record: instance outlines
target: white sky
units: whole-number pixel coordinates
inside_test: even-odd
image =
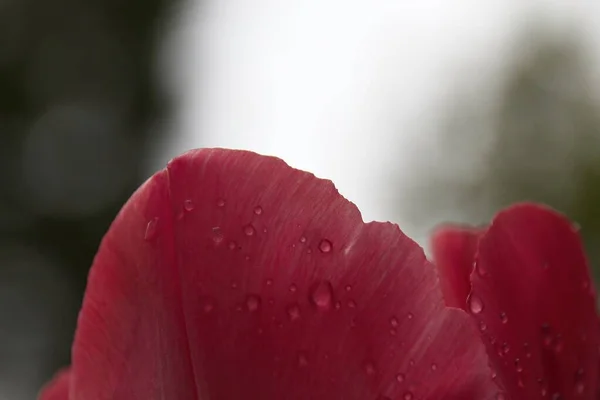
[[[392,220],[399,223],[407,233],[422,243],[430,227],[407,227],[402,225],[402,204],[392,204],[391,199],[419,173],[414,168],[418,158],[431,156],[417,151],[421,143],[435,143],[441,109],[451,98],[452,85],[458,80],[475,84],[487,82],[501,66],[511,41],[531,13],[559,16],[556,20],[562,21],[564,16],[590,15],[590,8],[600,9],[592,0],[550,1],[495,0],[450,2],[446,0],[422,0],[415,2],[392,0],[205,0],[205,4],[187,3],[175,19],[177,27],[165,44],[161,72],[167,71],[166,87],[177,95],[182,107],[172,129],[175,136],[169,144],[158,144],[151,169],[156,170],[172,156],[194,147],[223,147],[247,149],[280,157],[293,166],[333,180],[341,193],[357,204],[366,220]]]

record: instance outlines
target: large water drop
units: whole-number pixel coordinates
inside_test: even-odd
[[[319,244],[319,250],[323,253],[327,253],[331,252],[332,248],[332,242],[326,239],[323,239]]]
[[[484,305],[481,299],[475,295],[471,295],[469,298],[469,305],[470,311],[474,314],[478,314],[482,312],[484,307]]]
[[[327,281],[322,281],[315,286],[311,292],[310,297],[311,301],[318,309],[325,310],[330,309],[332,304],[333,298],[333,291],[331,283]]]

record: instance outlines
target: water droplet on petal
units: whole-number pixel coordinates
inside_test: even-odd
[[[348,305],[349,308],[355,308],[357,305],[355,301],[353,300],[349,300],[347,305]]]
[[[332,304],[333,295],[333,291],[331,283],[327,281],[324,281],[317,284],[312,291],[310,297],[312,302],[318,309],[325,310],[330,308]]]
[[[256,295],[252,294],[247,296],[246,301],[246,306],[249,312],[254,312],[258,310],[260,306],[260,297]]]
[[[301,243],[305,243],[307,240],[305,236],[301,236],[299,240]]]
[[[411,320],[415,317],[414,316],[412,313],[408,313],[407,316],[408,319]]]
[[[367,375],[373,375],[376,373],[376,369],[374,364],[370,361],[367,361],[364,365],[364,369]]]
[[[484,307],[483,303],[480,298],[472,294],[469,298],[469,305],[470,311],[474,314],[478,314],[482,312]]]
[[[399,383],[401,383],[405,381],[405,375],[401,373],[398,373],[396,376],[396,381]]]
[[[289,319],[291,321],[295,321],[299,319],[301,317],[299,305],[296,302],[288,307],[286,311]]]
[[[408,391],[404,393],[403,398],[405,400],[412,400],[413,398],[414,397],[412,392]]]
[[[194,210],[194,204],[192,200],[189,199],[184,201],[184,207],[185,211],[190,212]]]
[[[517,385],[519,388],[523,388],[525,387],[525,383],[522,376],[518,376],[517,379]]]
[[[580,395],[584,393],[586,389],[586,387],[584,381],[584,372],[583,368],[580,368],[576,371],[575,376],[575,386],[574,390],[576,394]]]
[[[214,301],[212,298],[208,297],[203,297],[200,302],[201,308],[204,313],[207,314],[211,313],[214,309],[215,305],[214,306]]]
[[[263,211],[262,207],[258,206],[257,205],[254,209],[254,214],[257,215],[261,215]]]
[[[255,233],[255,229],[251,224],[247,224],[249,225],[244,226],[243,231],[246,236],[253,236]]]
[[[289,291],[293,293],[295,293],[297,290],[297,286],[295,284],[291,284],[289,288]]]
[[[503,324],[506,324],[508,322],[508,318],[505,312],[501,312],[500,315],[500,319]]]
[[[152,218],[147,224],[145,232],[144,238],[146,241],[150,241],[154,239],[157,235],[157,232],[158,218]]]
[[[506,398],[504,394],[502,393],[497,393],[495,398],[497,399],[495,400],[506,400]]]
[[[523,345],[523,349],[525,353],[526,358],[531,358],[532,356],[532,355],[529,344],[526,341]]]
[[[304,367],[308,365],[308,358],[306,353],[304,352],[299,352],[298,355],[297,362],[299,367]]]
[[[436,371],[437,369],[437,364],[434,363],[431,365],[431,369],[432,371]]]
[[[219,244],[223,241],[224,237],[224,236],[220,228],[221,227],[213,227],[212,230],[212,239],[215,244]]]
[[[553,341],[553,337],[550,326],[548,324],[544,323],[541,327],[542,343],[543,343],[545,347],[549,347],[551,345]]]
[[[475,262],[474,265],[474,269],[478,272],[479,276],[484,277],[488,276],[487,275],[487,271],[481,262]]]
[[[265,282],[265,283],[267,286],[271,286],[273,284],[273,280],[271,279],[267,279]]]
[[[399,323],[398,319],[395,317],[391,317],[390,319],[390,323],[392,327],[398,327]]]
[[[484,323],[486,322],[480,321],[479,326],[480,331],[483,332],[487,330],[487,325]]]
[[[523,371],[523,367],[521,363],[519,358],[516,358],[514,362],[516,371],[518,372],[522,372]]]
[[[230,250],[234,250],[237,246],[237,244],[233,241],[231,242],[229,242],[228,247]]]
[[[218,207],[224,207],[226,203],[224,199],[218,199],[216,204],[217,204]]]
[[[352,290],[352,286],[350,285],[346,285],[345,288],[346,291],[348,292]]]
[[[543,262],[542,265],[542,269],[546,269],[545,270],[549,268],[549,263],[547,262]]]
[[[332,244],[329,240],[325,239],[323,239],[319,244],[319,250],[323,253],[327,253],[331,252],[332,248]]]
[[[564,342],[562,338],[562,335],[558,334],[555,338],[554,340],[553,347],[554,352],[558,354],[558,353],[562,352],[564,346]]]

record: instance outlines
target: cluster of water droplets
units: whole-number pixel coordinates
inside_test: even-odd
[[[510,358],[511,353],[515,353],[513,364],[516,373],[517,381],[516,383],[519,388],[525,388],[527,381],[525,377],[528,372],[526,369],[527,360],[532,359],[532,346],[527,342],[523,343],[520,349],[511,352],[511,347],[508,342],[498,340],[495,336],[487,335],[491,345],[496,349],[496,354],[501,358]],[[556,357],[560,355],[564,347],[564,341],[560,332],[554,332],[552,328],[547,322],[540,326],[539,342],[540,340],[540,351],[550,354]],[[548,380],[543,377],[536,377],[535,382],[539,388],[539,393],[542,398],[548,398],[554,400],[559,400],[564,399],[563,394],[558,392],[554,392],[550,394],[549,384]],[[485,305],[483,301],[477,294],[471,293],[467,301],[469,310],[475,317],[481,317],[485,311]],[[580,368],[574,372],[574,379],[572,392],[576,395],[580,396],[584,394],[586,390],[584,369]],[[509,323],[509,317],[506,312],[501,311],[498,316],[500,323],[505,325]],[[487,271],[482,268],[481,264],[476,264],[475,268],[479,275],[483,278],[488,276]],[[478,325],[482,334],[486,334],[487,330],[487,325],[481,318]],[[506,400],[506,395],[502,393],[498,393],[495,400]],[[547,270],[550,265],[546,262],[542,264],[542,269]],[[497,375],[495,371],[492,371],[492,379],[496,379]],[[587,289],[585,283],[582,288]]]
[[[343,308],[342,302],[336,299],[332,283],[328,280],[321,280],[308,287],[307,294],[308,302],[312,310],[304,310],[296,299],[283,307],[289,324],[298,324],[308,313],[337,311]],[[236,312],[245,312],[251,314],[259,314],[263,305],[263,300],[258,293],[250,293],[245,296],[243,303],[236,307]],[[211,227],[210,236],[216,247],[226,241],[229,250],[242,249],[235,240],[225,241],[226,237],[220,226]],[[389,317],[388,332],[390,336],[396,336],[402,324],[414,319],[414,315],[410,312],[402,316],[393,315]],[[214,315],[217,309],[217,303],[214,298],[205,296],[200,298],[200,311],[207,316]],[[322,255],[332,254],[334,250],[334,243],[327,238],[319,238],[315,246]],[[154,218],[148,222],[144,236],[146,241],[153,241],[157,235],[159,224],[158,218]],[[308,352],[304,350],[298,350],[296,358],[296,363],[299,368],[306,368],[310,363],[310,357]],[[394,375],[394,381],[398,388],[411,388],[406,372],[399,372]],[[480,314],[484,309],[484,304],[477,296],[470,296],[470,309],[473,314]],[[373,377],[379,374],[375,362],[368,360],[363,364],[363,371],[367,377]],[[257,237],[257,229],[251,222],[241,227],[242,234],[247,238]],[[184,200],[183,205],[183,214],[194,212],[195,207],[192,200]],[[309,245],[309,238],[303,235],[296,239],[300,245],[306,246],[306,252],[311,254],[312,250]],[[406,389],[401,395],[400,399],[407,400],[413,400],[415,395],[412,389]],[[345,304],[348,310],[356,309],[358,305],[354,299],[347,298]],[[263,207],[257,205],[251,210],[256,217],[264,215]],[[296,294],[300,289],[295,283],[291,283],[288,288],[290,294]],[[216,208],[223,209],[227,204],[224,199],[217,199]],[[437,363],[431,363],[429,367],[431,372],[435,372],[439,369]],[[236,290],[240,287],[238,281],[231,281],[231,289]],[[342,288],[348,295],[354,288],[350,285],[346,285]],[[265,279],[265,286],[273,286],[273,279]],[[388,396],[381,394],[379,400],[392,400]],[[501,316],[503,323],[508,323],[508,318],[505,314]],[[351,328],[356,327],[356,322],[353,317],[350,323]],[[415,366],[415,361],[411,359],[409,363],[411,369]],[[498,394],[497,400],[504,400],[504,394]],[[274,305],[274,299],[268,299],[267,304]],[[257,333],[262,334],[264,329],[259,327]],[[485,326],[482,322],[481,329],[485,331]]]
[[[333,287],[329,281],[322,281],[314,285],[309,294],[309,300],[316,310],[329,310],[334,306],[333,297]],[[238,311],[245,310],[252,313],[256,312],[260,309],[262,302],[261,297],[257,294],[248,294],[244,303],[244,307],[238,307]],[[144,237],[145,241],[153,241],[156,237],[158,233],[159,218],[153,218],[148,222]],[[296,302],[289,305],[286,309],[286,313],[290,321],[298,321],[302,316],[300,305]],[[211,227],[210,237],[215,245],[220,245],[225,239],[225,235],[222,229],[218,226]],[[329,239],[323,238],[318,242],[318,248],[320,252],[324,254],[331,253],[333,249],[333,244]],[[209,298],[203,298],[201,308],[205,314],[211,314],[215,309],[215,301]],[[255,227],[251,222],[241,227],[243,235],[249,238],[254,236],[258,233]],[[178,215],[180,219],[184,217],[185,213],[192,213],[196,207],[191,199],[188,199],[183,202],[183,214]],[[227,242],[227,247],[231,250],[242,249],[234,239]],[[252,211],[255,216],[262,216],[264,211],[262,206],[256,205]],[[226,201],[222,198],[216,199],[216,207],[222,209],[227,205]],[[297,291],[297,286],[291,283],[289,290],[292,294]],[[301,236],[299,240],[300,244],[306,244],[307,240],[306,236]],[[351,308],[356,307],[356,303],[351,299],[347,305]],[[238,283],[235,281],[231,282],[231,289],[237,289]],[[266,285],[269,286],[273,284],[273,279],[266,279]],[[246,256],[246,260],[250,260],[250,256]],[[263,232],[267,232],[266,227]],[[312,252],[309,248],[308,252]]]

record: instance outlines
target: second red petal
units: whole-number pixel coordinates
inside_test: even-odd
[[[454,226],[443,226],[436,230],[432,238],[432,248],[433,256],[440,278],[440,283],[446,305],[467,310],[467,299],[471,289],[471,274],[474,268],[475,255],[479,238],[481,234],[482,230],[468,227]]]

